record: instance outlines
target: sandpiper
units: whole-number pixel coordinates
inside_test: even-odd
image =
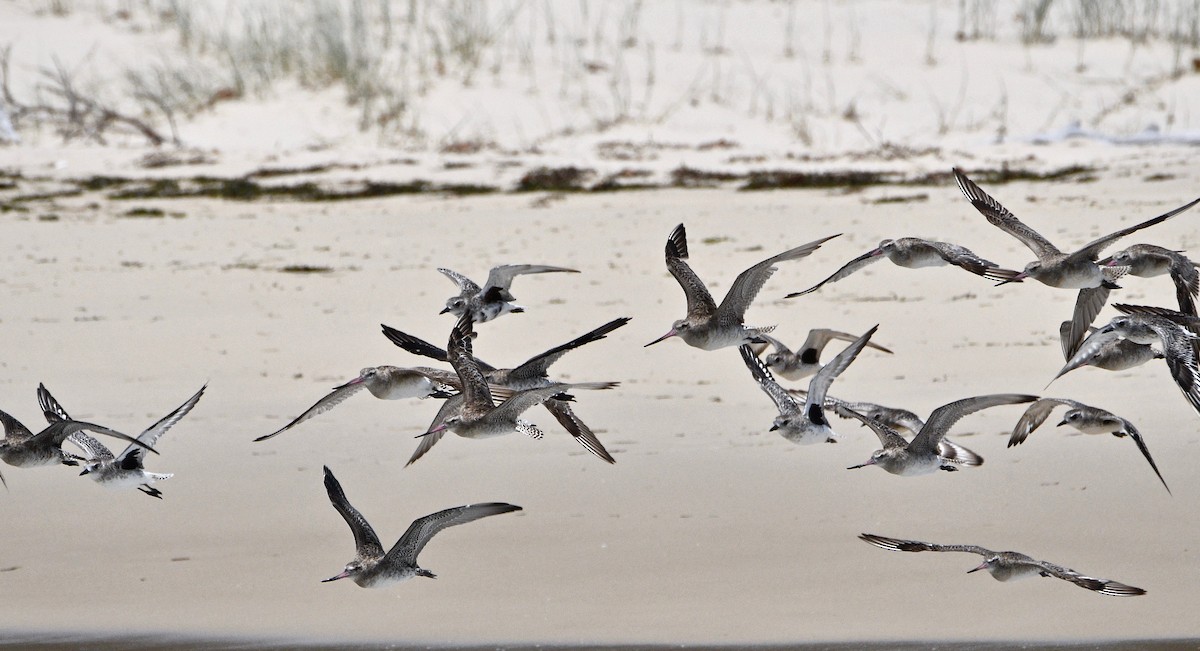
[[[1200,327],[1200,319],[1170,309],[1116,304],[1113,306],[1124,313],[1089,335],[1074,355],[1051,381],[1052,382],[1071,370],[1082,366],[1103,347],[1119,337],[1142,346],[1160,342],[1169,369],[1178,387],[1195,410],[1200,414],[1200,366],[1197,361],[1197,335],[1192,328]]]
[[[97,439],[80,432],[68,438],[85,452],[84,470],[79,474],[89,476],[99,484],[108,488],[136,488],[149,496],[161,499],[162,493],[150,484],[173,477],[172,473],[151,473],[144,469],[144,448],[133,444],[127,446],[119,456],[114,456],[112,452]],[[179,407],[149,427],[137,437],[137,441],[146,446],[154,446],[160,437],[184,417],[197,403],[206,389],[206,384]],[[55,400],[57,417],[66,418],[66,413]]]
[[[867,402],[848,402],[826,395],[827,410],[831,410],[842,418],[856,418],[848,412],[855,412],[884,425],[902,434],[906,432],[914,437],[925,426],[925,422],[916,414],[906,409],[885,406]],[[983,458],[973,451],[944,437],[938,443],[938,455],[961,465],[977,466],[982,464]],[[860,422],[860,427],[867,424]]]
[[[911,237],[882,240],[878,247],[848,262],[831,275],[809,289],[789,294],[785,298],[802,296],[815,291],[826,284],[841,280],[881,258],[885,257],[898,266],[909,268],[919,268],[952,265],[991,280],[1008,281],[1016,277],[1019,272],[1001,268],[994,263],[980,257],[970,250],[960,245]]]
[[[491,387],[495,398],[495,387],[502,387],[514,391],[542,388],[554,383],[548,378],[548,368],[567,352],[591,342],[603,339],[611,332],[627,324],[631,319],[626,316],[611,321],[571,341],[548,350],[527,360],[518,366],[510,369],[498,369],[476,358],[475,362]],[[551,398],[542,404],[572,436],[589,452],[608,463],[616,462],[589,427],[576,416],[568,402]],[[448,352],[419,338],[383,324],[383,334],[396,345],[411,353],[442,361],[448,361]],[[407,463],[412,464],[437,441],[437,437],[427,437]],[[445,404],[432,426],[437,427],[450,413]]]
[[[1197,269],[1197,265],[1181,252],[1150,244],[1137,244],[1119,251],[1099,263],[1103,265],[1129,267],[1129,275],[1140,277],[1151,277],[1168,274],[1175,285],[1179,311],[1193,316],[1197,315],[1196,300],[1200,292],[1200,273]]]
[[[93,423],[72,420],[57,411],[52,397],[43,385],[39,383],[38,392],[39,402],[50,425],[35,435],[25,426],[7,413],[0,411],[0,421],[5,431],[5,437],[0,442],[0,459],[11,465],[19,467],[32,467],[61,464],[72,466],[79,465],[80,457],[65,452],[61,446],[71,435],[84,431],[88,431],[125,440],[157,454],[153,448],[127,435]]]
[[[437,512],[415,520],[389,551],[385,553],[376,533],[359,511],[349,503],[340,484],[327,465],[324,469],[324,482],[328,496],[333,506],[348,524],[354,536],[357,556],[338,574],[321,582],[329,582],[350,577],[361,587],[376,588],[400,582],[415,576],[436,578],[435,574],[418,566],[417,558],[423,548],[432,537],[447,527],[463,524],[489,516],[523,510],[520,506],[504,503],[485,503],[460,506]]]
[[[744,322],[745,312],[764,284],[776,270],[775,263],[806,257],[835,235],[829,236],[789,250],[760,262],[739,274],[732,284],[721,304],[717,305],[703,283],[687,263],[688,253],[685,227],[680,223],[670,234],[665,247],[666,266],[685,292],[688,308],[687,317],[676,321],[665,335],[645,345],[650,346],[677,335],[691,346],[707,350],[750,343],[761,343],[757,336],[772,331],[775,327],[745,327]]]
[[[255,442],[267,440],[315,416],[331,410],[365,387],[376,398],[388,400],[411,398],[423,399],[428,397],[447,398],[457,389],[458,378],[453,372],[425,367],[404,368],[387,365],[363,368],[358,377],[333,388],[330,392],[297,417],[281,428],[269,434],[255,438]]]
[[[837,339],[853,343],[858,337],[854,335],[829,329],[811,329],[802,345],[794,353],[778,340],[768,335],[758,335],[775,350],[763,357],[766,367],[778,375],[790,381],[797,381],[817,373],[822,367],[819,360],[821,354],[830,341]],[[875,343],[869,341],[866,346],[891,354],[891,350]]]
[[[523,307],[512,302],[516,300],[509,291],[513,279],[518,275],[547,273],[552,272],[580,273],[578,270],[554,266],[521,264],[497,266],[491,269],[486,283],[481,287],[465,276],[447,268],[437,268],[440,272],[458,285],[461,294],[447,299],[446,306],[440,313],[450,313],[458,317],[470,313],[473,322],[479,323],[491,320],[508,313],[519,313],[524,311]]]
[[[832,430],[825,414],[825,399],[828,389],[836,377],[847,368],[865,346],[877,329],[877,324],[836,356],[816,374],[810,382],[805,404],[801,405],[784,389],[776,382],[762,360],[755,356],[750,346],[743,344],[739,350],[752,375],[764,392],[771,398],[779,412],[770,430],[779,432],[785,439],[798,444],[809,444],[827,442],[836,442],[837,436]]]
[[[944,448],[938,447],[947,432],[962,417],[983,409],[1001,405],[1031,402],[1038,396],[1018,394],[994,394],[961,399],[936,408],[911,442],[907,441],[892,428],[847,408],[839,407],[836,413],[855,418],[868,425],[877,435],[883,447],[875,452],[868,461],[848,468],[853,469],[876,465],[893,474],[904,476],[914,476],[927,474],[939,469],[954,471],[957,465],[982,465],[982,458],[960,459],[943,456]]]
[[[563,399],[565,391],[573,389],[594,390],[611,389],[619,384],[615,382],[568,383],[551,383],[543,387],[518,391],[498,405],[494,405],[492,395],[485,377],[471,351],[472,323],[466,316],[459,320],[451,334],[448,346],[448,357],[461,381],[463,401],[458,413],[449,415],[439,424],[435,425],[419,437],[440,436],[448,430],[466,438],[486,438],[518,431],[540,440],[542,432],[533,424],[518,417],[525,411],[552,398]]]
[[[1101,267],[1097,263],[1100,252],[1121,237],[1164,221],[1200,203],[1200,198],[1161,215],[1096,239],[1072,253],[1065,253],[1061,251],[1040,234],[1025,224],[963,174],[961,170],[954,168],[953,173],[961,190],[976,209],[991,223],[1023,243],[1037,256],[1037,260],[1028,264],[1022,272],[1011,278],[1003,280],[1001,284],[1032,278],[1052,287],[1080,289],[1104,286],[1116,288],[1112,274],[1117,267]]]
[[[1010,551],[997,552],[973,545],[945,545],[892,538],[864,533],[859,538],[875,546],[891,551],[920,552],[924,551],[947,552],[966,552],[983,556],[985,561],[967,572],[986,570],[998,581],[1006,581],[1035,576],[1049,576],[1069,581],[1081,587],[1110,596],[1136,596],[1146,594],[1145,590],[1114,581],[1086,576],[1068,568],[1044,561],[1036,560],[1022,553]]]
[[[1120,371],[1138,366],[1154,359],[1165,358],[1162,353],[1148,344],[1139,344],[1126,339],[1115,338],[1106,340],[1088,355],[1078,359],[1066,371],[1083,366],[1093,366],[1107,370]],[[1066,361],[1071,362],[1083,341],[1072,342],[1073,335],[1072,322],[1064,321],[1060,326],[1060,341]],[[1089,328],[1088,335],[1094,332],[1097,328]]]
[[[1057,426],[1069,425],[1084,434],[1111,434],[1118,438],[1128,436],[1133,440],[1166,489],[1170,491],[1150,453],[1144,440],[1134,425],[1127,420],[1103,409],[1093,407],[1071,399],[1047,398],[1039,398],[1030,405],[1015,426],[1008,443],[1008,447],[1019,445],[1046,420],[1054,408],[1060,405],[1070,407]]]

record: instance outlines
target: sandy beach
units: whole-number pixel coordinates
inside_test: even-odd
[[[135,131],[66,139],[52,118],[15,120],[19,141],[0,138],[0,343],[0,409],[40,430],[35,388],[42,382],[74,417],[136,435],[206,384],[201,403],[160,441],[146,468],[175,475],[157,484],[164,499],[102,488],[68,467],[3,467],[0,647],[23,648],[788,648],[1199,648],[1197,542],[1200,537],[1200,421],[1160,360],[1118,373],[1083,367],[1046,386],[1063,364],[1057,326],[1070,315],[1076,293],[1031,282],[1001,286],[951,267],[909,270],[882,261],[811,295],[786,300],[889,237],[916,236],[959,243],[1011,269],[1033,260],[1028,249],[978,215],[949,178],[958,165],[1015,214],[1066,250],[1200,197],[1193,124],[1199,78],[1165,39],[1134,48],[1121,39],[1017,45],[1006,21],[995,40],[953,40],[952,2],[920,9],[884,0],[869,3],[700,3],[676,31],[706,35],[696,53],[723,62],[724,76],[663,75],[632,113],[614,119],[595,105],[570,112],[541,95],[537,110],[515,105],[514,85],[563,78],[558,100],[582,91],[560,71],[513,72],[499,64],[487,83],[433,83],[404,133],[354,129],[355,108],[337,90],[280,85],[178,117],[179,142],[150,146]],[[664,265],[664,242],[677,223],[687,226],[692,266],[719,300],[740,271],[784,249],[839,233],[808,258],[780,264],[745,318],[796,347],[810,327],[865,333],[895,354],[866,349],[831,388],[836,397],[907,408],[923,416],[951,400],[988,393],[1025,393],[1082,400],[1136,422],[1172,493],[1168,494],[1129,438],[1069,435],[1058,412],[1022,446],[1005,447],[1022,406],[1003,406],[966,416],[950,434],[985,458],[983,466],[913,478],[858,468],[880,444],[869,430],[836,418],[837,445],[797,446],[768,430],[777,412],[733,348],[704,352],[675,339],[644,349],[687,312],[683,293]],[[621,316],[631,324],[562,358],[550,375],[565,382],[620,381],[615,391],[579,391],[575,408],[617,460],[611,466],[590,455],[539,408],[527,414],[547,435],[471,440],[449,435],[413,466],[403,466],[439,407],[436,400],[377,401],[365,392],[271,440],[256,443],[365,367],[428,365],[382,337],[384,323],[444,347],[454,318],[437,314],[454,291],[437,266],[482,280],[491,266],[508,263],[555,264],[582,272],[519,277],[512,290],[527,311],[477,325],[476,356],[506,368]],[[143,48],[178,48],[176,34],[139,12],[108,4],[16,2],[0,6],[0,46],[17,42],[9,81],[18,99],[37,96],[36,71],[55,52],[117,78]],[[415,518],[455,505],[502,500],[525,510],[441,532],[419,556],[437,576],[379,590],[323,582],[354,556],[353,537],[321,485],[327,465],[388,547]],[[860,533],[1016,551],[1147,590],[1140,598],[1114,599],[1051,578],[1000,584],[979,571],[974,554],[892,554],[856,539]],[[629,79],[681,62],[693,46],[651,48],[653,19],[677,15],[654,6],[620,70]],[[1191,211],[1118,242],[1200,251],[1200,212]],[[813,49],[788,55],[751,49],[756,25],[781,26],[795,8],[825,17],[786,37]],[[1112,302],[1174,307],[1169,279],[1125,277]],[[797,61],[821,69],[803,129],[782,98]],[[894,16],[907,53],[884,84],[890,32],[875,10]],[[692,84],[704,96],[669,112],[657,103]],[[832,59],[818,64],[818,22],[832,35]],[[994,60],[996,78],[946,81]],[[493,102],[497,112],[468,120],[451,110]],[[168,133],[165,121],[118,101],[114,105]],[[1068,135],[1054,131],[1072,115],[1093,116]],[[728,45],[713,46],[715,25],[729,25]],[[587,83],[614,83],[615,62]],[[892,82],[911,72],[913,89],[902,93]],[[618,16],[585,12],[584,27]]]

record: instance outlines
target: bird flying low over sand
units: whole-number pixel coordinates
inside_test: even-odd
[[[928,474],[938,470],[957,470],[957,465],[977,466],[982,464],[982,457],[963,458],[943,456],[948,449],[940,445],[949,429],[964,416],[983,409],[1002,405],[1033,402],[1038,396],[1018,394],[994,394],[961,399],[936,408],[911,442],[906,441],[902,436],[890,427],[847,408],[839,406],[836,412],[842,416],[856,418],[872,429],[877,435],[883,447],[875,452],[868,461],[848,468],[855,469],[875,464],[893,475],[914,476]],[[955,453],[964,448],[950,448]]]
[[[825,412],[825,400],[827,392],[834,379],[850,365],[865,346],[877,329],[877,324],[836,356],[816,374],[810,382],[805,402],[801,405],[773,379],[764,362],[754,355],[749,345],[739,347],[743,359],[760,387],[774,402],[779,413],[770,429],[778,432],[786,439],[798,444],[807,444],[827,442],[836,442],[837,436],[831,428]]]
[[[1197,317],[1196,299],[1200,293],[1200,272],[1196,264],[1181,252],[1150,244],[1136,244],[1111,255],[1098,263],[1105,266],[1128,267],[1128,275],[1140,277],[1151,277],[1168,274],[1175,285],[1179,311]]]
[[[449,359],[460,379],[462,389],[459,407],[456,413],[444,413],[445,407],[428,431],[417,438],[429,438],[428,447],[418,450],[417,458],[441,438],[445,431],[451,431],[465,438],[484,438],[502,435],[518,431],[536,439],[542,438],[542,431],[532,423],[520,418],[523,412],[552,398],[562,399],[567,390],[596,390],[611,389],[619,384],[614,382],[570,383],[551,383],[541,387],[518,391],[498,405],[494,404],[488,383],[472,353],[471,338],[473,334],[471,321],[465,317],[459,320],[451,334],[447,349]]]
[[[1069,425],[1084,434],[1111,434],[1117,437],[1129,436],[1135,443],[1166,489],[1170,490],[1158,469],[1140,433],[1131,422],[1112,413],[1071,399],[1047,398],[1039,398],[1029,406],[1014,428],[1008,443],[1008,447],[1019,445],[1048,418],[1053,409],[1060,405],[1069,407],[1057,426]]]
[[[548,273],[552,272],[579,273],[578,270],[552,266],[522,264],[497,266],[491,269],[487,280],[482,287],[463,275],[446,268],[437,268],[440,272],[458,285],[461,294],[447,299],[446,306],[440,313],[451,313],[458,318],[469,313],[473,322],[480,323],[494,319],[505,314],[524,312],[524,307],[514,304],[515,299],[509,290],[513,279],[518,275]]]
[[[161,499],[162,492],[152,486],[155,482],[171,478],[173,473],[154,473],[146,471],[143,464],[145,448],[131,443],[119,455],[115,455],[98,440],[80,431],[67,439],[79,447],[85,452],[84,469],[79,475],[90,477],[99,484],[108,488],[136,488],[149,496]],[[153,446],[172,427],[191,411],[205,392],[206,384],[180,406],[153,424],[139,435],[136,440],[146,446]],[[55,419],[68,419],[65,411],[47,392],[46,396],[55,406]],[[47,419],[54,421],[47,410]]]
[[[960,189],[972,204],[988,221],[1024,244],[1035,254],[1037,260],[1030,262],[1020,274],[1001,283],[1021,281],[1026,278],[1032,278],[1052,287],[1080,289],[1071,323],[1071,329],[1067,337],[1072,346],[1083,339],[1089,326],[1108,298],[1109,290],[1118,288],[1115,281],[1129,271],[1132,267],[1098,263],[1099,254],[1122,237],[1162,222],[1200,203],[1200,198],[1156,217],[1119,230],[1094,240],[1074,252],[1064,253],[1039,233],[1022,222],[1012,213],[965,176],[961,170],[954,168],[953,173]]]
[[[967,573],[986,570],[998,581],[1007,581],[1036,576],[1051,577],[1062,579],[1086,589],[1110,596],[1137,596],[1147,593],[1143,589],[1110,580],[1086,576],[1068,568],[1045,561],[1039,561],[1019,552],[1007,551],[998,552],[974,545],[945,545],[892,538],[864,533],[858,537],[871,545],[890,551],[920,552],[924,551],[947,552],[966,552],[983,556],[985,560]]]
[[[62,445],[71,435],[84,431],[88,431],[125,440],[132,444],[158,454],[152,447],[129,436],[106,427],[87,422],[73,420],[56,411],[56,402],[43,385],[39,384],[37,393],[43,412],[50,423],[47,428],[35,435],[25,426],[7,413],[0,411],[0,424],[4,426],[5,436],[0,442],[0,459],[11,465],[19,467],[32,467],[62,464],[72,466],[78,465],[81,458],[63,451]],[[0,475],[0,484],[4,481]]]
[[[606,338],[609,333],[627,324],[632,319],[623,317],[611,321],[571,341],[543,352],[510,369],[498,369],[475,357],[475,363],[487,381],[495,398],[498,387],[507,390],[510,396],[512,392],[542,388],[554,383],[548,376],[548,369],[566,353],[586,344]],[[568,401],[552,398],[542,404],[582,446],[597,457],[609,463],[616,462],[592,431],[573,411]],[[448,352],[419,338],[386,325],[381,325],[384,335],[396,345],[411,353],[445,362],[449,361]],[[462,399],[451,398],[440,410],[431,427],[435,427],[462,407]],[[415,462],[437,441],[439,437],[426,437],[406,465]]]
[[[708,350],[751,343],[760,343],[759,335],[771,332],[775,327],[745,327],[744,314],[765,283],[776,270],[775,263],[806,257],[827,241],[841,234],[825,237],[778,254],[751,267],[737,276],[720,305],[715,302],[705,285],[686,262],[689,256],[684,224],[679,224],[670,234],[665,247],[666,266],[683,290],[687,300],[687,316],[674,322],[668,333],[645,345],[649,347],[676,335],[690,346]]]
[[[1052,382],[1068,372],[1085,365],[1100,350],[1119,338],[1143,345],[1159,343],[1171,374],[1177,385],[1193,409],[1200,413],[1200,365],[1197,360],[1198,338],[1195,330],[1200,327],[1200,319],[1170,309],[1145,306],[1116,304],[1113,306],[1123,313],[1095,331],[1080,345],[1076,353],[1050,382]]]
[[[384,365],[375,367],[368,367],[361,370],[359,376],[336,387],[300,415],[276,431],[253,440],[257,442],[264,441],[280,434],[317,415],[327,412],[364,388],[368,389],[372,395],[379,399],[394,400],[409,398],[423,399],[428,397],[447,398],[458,388],[458,377],[452,371],[423,367],[406,368]]]
[[[1001,268],[994,263],[980,257],[970,250],[960,245],[911,237],[882,240],[878,247],[848,262],[827,278],[811,288],[784,296],[790,298],[806,295],[815,291],[826,284],[839,281],[874,262],[885,257],[898,266],[908,268],[918,268],[953,265],[990,280],[1011,281],[1017,276],[1019,272]]]
[[[444,510],[419,518],[413,522],[395,544],[385,553],[378,537],[372,527],[356,508],[350,504],[340,484],[327,465],[324,469],[324,482],[329,500],[351,529],[356,544],[356,557],[346,565],[341,573],[322,581],[329,582],[351,577],[359,587],[376,588],[400,582],[416,576],[436,578],[435,574],[417,565],[417,557],[431,538],[444,529],[490,516],[522,510],[520,506],[504,503],[486,503],[466,505]]]

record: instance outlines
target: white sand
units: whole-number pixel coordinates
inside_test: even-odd
[[[5,294],[3,408],[29,424],[37,422],[32,389],[43,380],[73,415],[138,432],[208,381],[209,394],[161,443],[151,469],[174,472],[161,502],[131,492],[107,492],[65,468],[4,470],[11,490],[0,504],[6,527],[2,564],[8,626],[457,642],[515,640],[547,642],[796,642],[831,639],[1053,639],[1196,636],[1193,547],[1200,482],[1189,469],[1198,451],[1197,420],[1159,362],[1119,375],[1086,368],[1061,379],[1047,392],[1104,406],[1137,422],[1175,495],[1168,497],[1129,440],[1065,436],[1049,423],[1016,450],[1003,445],[1020,407],[998,408],[963,420],[961,441],[987,457],[984,467],[914,479],[844,467],[865,460],[877,443],[867,431],[839,421],[842,444],[801,448],[765,431],[775,414],[732,349],[706,353],[674,341],[642,349],[684,313],[683,296],[663,267],[661,249],[671,226],[688,223],[694,267],[719,296],[739,270],[781,248],[845,231],[808,260],[783,265],[750,312],[750,323],[779,323],[779,337],[794,343],[813,325],[861,332],[876,322],[894,357],[866,351],[834,386],[835,394],[927,411],[954,398],[990,392],[1039,392],[1062,362],[1053,333],[1071,309],[1073,293],[1029,283],[1000,288],[954,269],[908,271],[883,263],[801,300],[780,301],[889,235],[937,235],[1015,267],[1031,256],[1018,243],[986,223],[950,186],[928,188],[929,202],[870,206],[887,188],[864,193],[683,191],[566,197],[547,208],[530,207],[535,195],[453,200],[425,197],[328,205],[153,202],[186,218],[115,218],[127,205],[64,201],[58,222],[6,217],[7,252],[0,260]],[[629,326],[564,358],[554,371],[570,380],[621,380],[620,390],[580,395],[578,409],[619,460],[611,468],[588,455],[540,412],[531,413],[550,433],[540,443],[515,435],[481,442],[449,437],[412,468],[401,468],[437,406],[431,402],[384,403],[364,395],[269,442],[252,444],[365,365],[420,363],[377,334],[380,321],[440,343],[452,322],[435,314],[453,287],[432,270],[442,264],[476,276],[497,261],[573,265],[584,274],[519,278],[514,291],[530,311],[481,326],[476,353],[495,364],[511,364],[620,315],[635,317]],[[388,544],[417,516],[460,503],[500,499],[527,510],[442,532],[423,553],[421,563],[441,576],[379,591],[317,581],[337,573],[353,552],[350,534],[325,497],[319,471],[327,463]],[[1195,193],[1195,167],[1164,170],[1179,177],[1156,184],[1117,174],[1091,184],[1009,184],[989,190],[1065,247],[1175,206]],[[978,563],[974,556],[889,554],[854,539],[861,532],[1016,550],[1150,590],[1146,597],[1115,600],[1052,579],[1006,584],[963,572]],[[1195,248],[1200,214],[1184,214],[1137,239]],[[1129,279],[1119,300],[1170,305],[1173,291],[1164,279]],[[279,273],[287,264],[330,265],[327,276]]]

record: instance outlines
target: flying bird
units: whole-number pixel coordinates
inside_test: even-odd
[[[890,551],[920,552],[924,551],[947,552],[964,552],[978,554],[986,559],[967,573],[986,570],[998,581],[1006,581],[1036,576],[1053,577],[1065,580],[1087,589],[1109,596],[1137,596],[1147,593],[1143,589],[1110,580],[1086,576],[1068,568],[1045,561],[1039,561],[1019,552],[1007,551],[998,552],[974,545],[945,545],[892,538],[865,533],[858,537],[871,545]]]
[[[504,503],[484,503],[461,506],[440,511],[415,520],[386,554],[378,537],[371,526],[358,510],[349,503],[340,484],[327,465],[324,469],[324,482],[330,502],[350,527],[355,540],[356,557],[346,565],[341,573],[322,581],[329,582],[351,577],[359,587],[376,588],[400,582],[416,576],[436,578],[435,574],[417,565],[417,557],[431,538],[447,527],[463,524],[486,517],[521,510],[520,506]]]
[[[518,366],[510,369],[499,369],[475,358],[476,365],[484,375],[495,397],[497,387],[502,387],[510,392],[541,388],[554,383],[548,377],[548,368],[569,351],[589,343],[606,338],[609,333],[627,324],[631,319],[626,316],[611,321],[571,341],[548,350],[527,360]],[[542,404],[566,430],[589,452],[608,463],[616,463],[614,459],[590,428],[575,414],[567,401],[551,398]],[[384,335],[396,345],[411,353],[445,362],[450,360],[447,351],[414,336],[386,325],[381,325]],[[432,425],[437,426],[463,406],[460,399],[443,405]],[[413,463],[437,441],[436,437],[425,438],[407,464]]]
[[[810,382],[806,400],[802,406],[791,395],[776,382],[763,361],[754,355],[749,344],[738,347],[744,361],[762,390],[771,398],[779,412],[770,430],[779,432],[785,439],[798,444],[809,444],[827,442],[836,442],[837,436],[831,428],[825,413],[825,400],[827,392],[834,379],[844,371],[863,349],[877,329],[877,324],[836,356],[816,374]]]
[[[458,318],[469,313],[473,322],[480,323],[494,319],[505,314],[524,312],[524,307],[514,304],[515,299],[509,291],[513,280],[517,275],[535,274],[555,272],[579,273],[578,270],[554,266],[521,264],[497,266],[491,269],[487,280],[482,287],[463,275],[446,268],[439,268],[437,270],[459,286],[460,294],[447,299],[445,308],[439,313],[451,313]]]
[[[646,347],[676,336],[691,346],[707,350],[750,343],[762,343],[758,336],[771,332],[775,326],[761,327],[746,327],[743,320],[746,311],[765,283],[776,270],[775,263],[806,257],[827,241],[839,235],[828,236],[786,251],[754,265],[737,276],[720,305],[715,302],[705,285],[687,263],[688,253],[685,227],[680,223],[670,234],[665,247],[666,266],[684,291],[687,301],[687,316],[674,322],[668,333],[646,345]]]
[[[1120,251],[1103,260],[1098,264],[1110,266],[1123,266],[1129,268],[1129,275],[1140,277],[1151,277],[1168,274],[1175,285],[1179,311],[1197,317],[1196,299],[1200,293],[1200,270],[1197,270],[1197,265],[1181,252],[1150,244],[1136,244]]]
[[[82,432],[78,432],[68,438],[85,452],[84,468],[80,475],[87,475],[101,485],[110,488],[136,488],[149,496],[161,499],[162,492],[152,486],[155,482],[171,478],[172,473],[152,473],[145,470],[144,464],[145,447],[130,443],[117,457],[98,440]],[[206,384],[180,406],[145,430],[135,440],[145,446],[154,446],[159,438],[191,411],[204,393]],[[46,396],[48,402],[54,405],[53,418],[47,410],[47,419],[52,422],[69,419],[65,411],[47,391]]]
[[[1156,465],[1141,434],[1131,422],[1106,410],[1090,406],[1072,399],[1040,398],[1030,405],[1015,426],[1008,443],[1008,447],[1019,445],[1048,418],[1053,409],[1060,405],[1069,407],[1057,426],[1069,425],[1084,434],[1110,434],[1119,438],[1127,436],[1133,440],[1166,489],[1170,490]]]
[[[970,250],[960,245],[911,237],[896,239],[883,239],[878,247],[848,262],[830,276],[809,289],[789,294],[784,298],[791,298],[805,295],[815,291],[826,284],[839,281],[874,262],[885,257],[898,266],[908,268],[920,268],[953,265],[990,280],[1009,281],[1017,276],[1019,272],[1001,268],[994,263],[980,257]]]

